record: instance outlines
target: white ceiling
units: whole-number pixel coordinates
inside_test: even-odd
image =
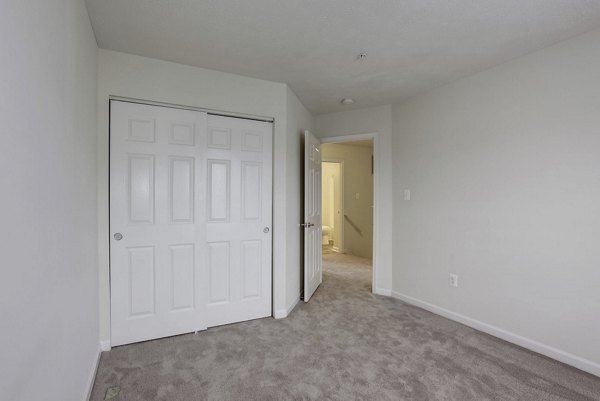
[[[287,83],[311,112],[322,113],[392,103],[490,67],[600,26],[600,0],[250,0],[87,0],[89,14],[100,47],[149,57]],[[344,97],[355,98],[353,106],[342,106],[339,101]],[[369,54],[365,61],[357,61],[356,56],[363,51]]]

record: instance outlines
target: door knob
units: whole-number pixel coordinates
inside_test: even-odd
[[[124,236],[120,233],[115,233],[114,236],[113,236],[116,241],[120,241],[123,237]]]
[[[263,231],[265,234],[269,233],[270,230],[269,227],[265,227],[263,230]]]

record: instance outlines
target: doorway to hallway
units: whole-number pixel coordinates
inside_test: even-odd
[[[321,196],[322,208],[322,242],[324,259],[329,254],[341,254],[352,255],[370,262],[373,257],[373,225],[374,195],[374,152],[373,139],[368,139],[331,143],[325,143],[321,144],[322,162],[322,192]]]
[[[307,302],[321,283],[324,261],[323,255],[352,255],[366,259],[371,267],[371,292],[383,295],[385,292],[377,288],[378,264],[381,254],[381,248],[378,242],[381,219],[382,186],[380,180],[379,158],[382,153],[380,140],[377,133],[355,134],[343,136],[317,138],[308,131],[305,131],[304,178],[304,218],[300,226],[304,232],[304,287],[302,299]]]

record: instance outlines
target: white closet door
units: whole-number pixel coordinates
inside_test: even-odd
[[[205,270],[205,220],[206,160],[203,156],[206,148],[206,113],[115,101],[111,101],[110,142],[111,313],[112,346],[206,329],[206,293],[202,287],[207,277]]]
[[[271,316],[271,274],[272,235],[271,231],[272,213],[272,123],[243,119],[209,115],[207,137],[207,214],[206,262],[208,271],[207,292],[207,326],[214,326],[263,317]]]

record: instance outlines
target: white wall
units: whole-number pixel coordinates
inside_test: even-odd
[[[506,337],[600,375],[600,148],[600,30],[529,55],[439,89],[394,107],[394,258],[393,289],[396,295],[405,295],[470,319],[493,326],[489,329]],[[449,288],[447,275],[452,272],[459,274],[459,288]],[[404,188],[412,191],[412,201],[402,201]]]
[[[340,144],[322,144],[321,151],[323,160],[338,160],[343,162],[343,213],[349,217],[346,221],[342,215],[344,236],[343,251],[355,255],[366,258],[372,258],[373,250],[373,179],[371,164],[374,148],[361,146],[352,146]],[[352,222],[360,232],[349,223]],[[360,196],[356,200],[356,194]]]
[[[312,115],[306,109],[292,91],[288,87],[286,99],[287,122],[286,179],[286,194],[287,198],[286,205],[287,227],[286,240],[287,256],[286,261],[287,271],[286,310],[276,310],[276,317],[281,317],[290,312],[298,301],[303,284],[303,231],[299,225],[303,220],[303,195],[304,191],[303,162],[304,153],[303,136],[305,130],[312,131],[314,123]],[[275,170],[280,168],[276,163]]]
[[[296,295],[286,295],[287,289],[296,289],[294,273],[288,282],[288,272],[295,273],[299,251],[297,237],[293,236],[296,227],[290,227],[291,222],[296,222],[299,210],[297,193],[299,172],[299,140],[293,134],[287,121],[288,102],[291,106],[290,118],[296,118],[296,105],[292,102],[285,84],[255,79],[106,50],[99,50],[98,83],[98,193],[99,215],[100,299],[100,320],[101,338],[106,349],[110,335],[110,314],[108,233],[108,138],[109,96],[119,96],[259,116],[274,118],[274,189],[273,250],[274,292],[273,307],[277,317],[284,317],[290,302]],[[288,142],[287,135],[293,136]]]
[[[0,315],[2,319],[0,362],[0,391],[2,400],[85,400],[98,356],[98,300],[96,224],[96,45],[83,0],[39,1],[3,0],[0,15],[0,113],[2,145],[0,149],[0,222],[0,249],[2,272],[0,283]]]
[[[376,156],[375,165],[377,175],[375,187],[380,187],[381,199],[377,200],[380,208],[375,218],[375,235],[377,239],[374,251],[374,263],[376,263],[375,292],[390,295],[392,282],[392,196],[392,105],[386,105],[377,107],[319,115],[315,116],[315,135],[320,138],[332,137],[356,134],[377,133],[378,137],[380,154]]]

